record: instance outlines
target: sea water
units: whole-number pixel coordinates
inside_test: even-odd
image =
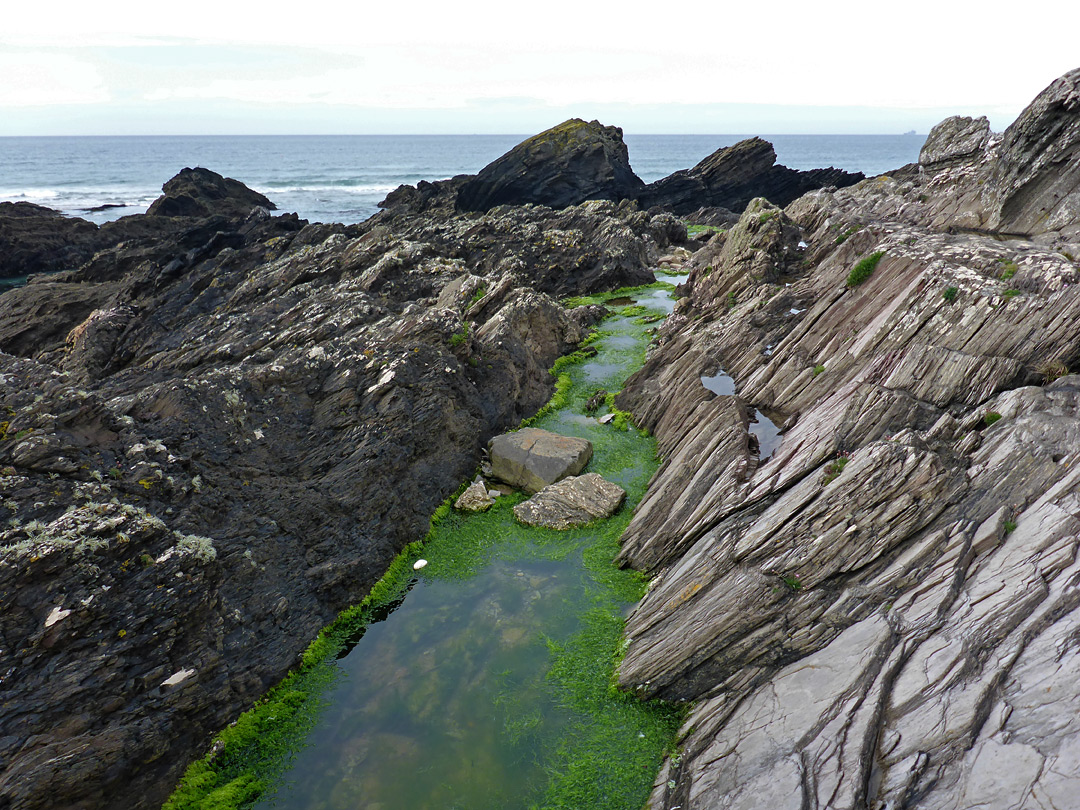
[[[161,185],[184,167],[202,166],[238,180],[264,194],[282,210],[312,221],[361,222],[377,212],[377,204],[397,186],[476,172],[520,142],[526,135],[222,136],[40,137],[0,137],[0,201],[30,201],[99,223],[142,212],[160,194]],[[916,160],[925,136],[911,135],[763,135],[775,145],[779,163],[801,170],[831,166],[876,176]],[[656,135],[625,133],[632,168],[647,183],[692,166],[717,149],[736,143],[743,135]]]

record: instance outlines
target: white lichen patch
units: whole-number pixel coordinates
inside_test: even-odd
[[[161,562],[173,556],[192,558],[206,564],[216,558],[216,550],[210,538],[171,531],[161,519],[139,506],[118,502],[102,503],[92,501],[72,508],[48,523],[37,520],[0,532],[0,553],[34,560],[56,553],[65,553],[78,560],[103,550],[137,541],[143,543],[170,539],[173,545],[156,561]]]

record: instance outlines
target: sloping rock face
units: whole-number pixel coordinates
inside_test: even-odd
[[[651,808],[962,808],[1069,807],[1080,797],[1080,724],[1072,707],[1080,697],[1078,520],[1076,459],[1080,456],[1080,376],[1059,376],[1080,363],[1079,222],[1070,215],[1080,110],[1072,102],[1080,77],[1076,70],[1051,85],[1003,136],[985,134],[983,123],[951,119],[933,133],[919,165],[836,192],[814,191],[780,210],[756,200],[730,232],[716,236],[690,260],[691,276],[651,358],[616,401],[656,434],[664,461],[627,532],[621,560],[655,575],[649,592],[629,619],[620,683],[645,695],[698,701],[684,728],[679,757],[667,760],[650,801]],[[764,462],[747,430],[751,406],[785,427],[782,445]],[[722,369],[734,379],[736,396],[715,396],[699,380]]]
[[[462,185],[457,196],[457,204],[462,210],[483,211],[495,206],[532,203],[561,208],[591,200],[618,200],[634,198],[644,185],[631,168],[621,128],[572,119],[526,140],[481,170],[478,175]]]
[[[571,476],[545,487],[529,499],[514,507],[515,517],[523,523],[561,530],[572,528],[614,514],[625,500],[626,493],[621,487],[605,480],[600,474],[590,473],[582,476]]]
[[[593,203],[559,212],[537,206],[483,214],[387,212],[360,226],[319,225],[257,209],[239,217],[135,216],[121,221],[124,238],[102,248],[76,269],[40,278],[0,296],[0,498],[5,516],[0,532],[0,668],[4,706],[0,719],[0,808],[159,808],[186,764],[204,753],[210,736],[278,681],[321,627],[368,591],[403,545],[425,534],[428,515],[479,465],[483,442],[535,412],[551,395],[554,380],[546,369],[581,340],[602,311],[594,306],[565,311],[550,296],[601,290],[609,280],[644,277],[666,243],[648,215],[609,203]]]
[[[492,438],[488,444],[492,473],[498,479],[528,492],[535,493],[568,476],[575,476],[585,467],[592,456],[592,444],[584,439],[566,436],[535,428],[524,428],[517,431]]]
[[[864,179],[865,175],[832,168],[798,171],[776,164],[776,152],[769,142],[755,137],[716,151],[690,169],[680,171],[648,185],[637,198],[643,207],[661,206],[680,215],[689,214],[703,207],[719,207],[741,213],[753,197],[764,197],[782,207],[808,191],[828,186],[845,187]]]

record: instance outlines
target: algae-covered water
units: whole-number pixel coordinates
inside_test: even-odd
[[[276,691],[292,695],[308,719],[294,724],[286,755],[236,755],[230,761],[253,764],[209,780],[220,793],[228,788],[245,800],[235,805],[296,810],[446,810],[453,808],[600,808],[636,810],[644,805],[664,752],[672,745],[684,707],[644,702],[615,688],[613,676],[626,613],[645,591],[642,576],[612,566],[620,538],[656,467],[655,442],[629,425],[621,413],[608,425],[598,420],[610,407],[586,415],[585,402],[599,387],[613,393],[642,364],[654,317],[671,311],[670,285],[638,291],[608,318],[592,341],[597,355],[559,364],[559,394],[531,425],[591,440],[595,451],[588,468],[628,490],[627,505],[610,519],[565,532],[523,526],[515,521],[511,508],[526,496],[505,495],[486,514],[444,513],[421,548],[409,548],[397,568],[409,572],[396,593],[390,588],[390,607],[323,634],[333,653],[310,668],[314,687],[303,687],[303,678]],[[256,738],[275,733],[263,707],[263,718],[250,721]],[[421,571],[411,574],[414,559],[429,561]],[[216,806],[176,800],[172,807]]]

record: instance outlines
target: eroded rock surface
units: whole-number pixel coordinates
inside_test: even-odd
[[[535,493],[568,476],[576,476],[585,467],[592,456],[593,448],[588,440],[566,436],[535,428],[523,429],[491,438],[488,445],[492,474],[502,481],[531,493]]]
[[[514,507],[515,517],[523,523],[561,530],[567,529],[607,517],[615,513],[625,500],[625,490],[596,473],[591,473],[579,476],[570,476],[545,487],[530,498]]]
[[[403,545],[424,535],[431,511],[476,471],[486,440],[535,412],[552,394],[551,364],[581,340],[603,312],[598,306],[564,310],[553,298],[653,280],[649,268],[668,246],[669,217],[651,217],[632,206],[597,201],[559,211],[537,206],[474,214],[397,206],[360,225],[308,224],[291,215],[272,216],[261,199],[199,174],[166,184],[166,199],[198,198],[207,210],[161,205],[154,215],[128,217],[93,230],[103,241],[64,271],[0,295],[0,610],[0,807],[159,808],[189,761],[204,754],[211,735],[281,679],[323,624],[363,597]]]
[[[728,233],[716,235],[689,261],[690,279],[650,358],[616,401],[656,434],[665,461],[629,527],[620,560],[655,575],[649,592],[629,619],[620,683],[645,695],[698,701],[684,728],[679,756],[666,762],[649,805],[655,808],[1037,808],[1072,807],[1080,793],[1080,728],[1072,708],[1080,697],[1077,461],[1080,457],[1080,377],[1065,374],[1080,361],[1078,146],[1080,70],[1052,84],[1002,136],[977,119],[950,119],[933,131],[918,165],[841,190],[812,192],[781,209],[755,200]],[[751,407],[768,413],[785,428],[780,449],[764,462],[748,429]],[[722,369],[733,378],[735,394],[718,397],[700,383]]]

